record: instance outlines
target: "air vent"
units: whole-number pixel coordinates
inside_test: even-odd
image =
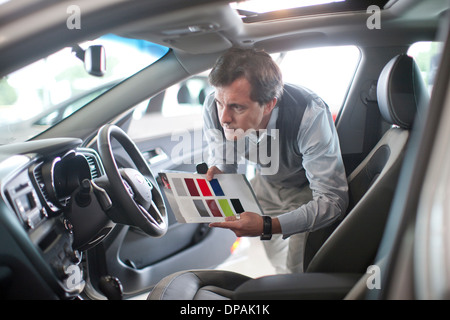
[[[38,185],[42,195],[47,203],[48,201],[49,203],[49,196],[46,190],[45,191],[45,186],[42,174],[40,169],[41,167],[39,166],[34,169],[34,176]]]
[[[94,150],[86,148],[78,148],[78,152],[82,154],[86,159],[89,165],[90,170],[91,174],[91,178],[94,179],[99,177],[103,175],[104,173],[103,167],[101,165],[98,154]]]
[[[97,178],[100,176],[99,174],[96,160],[93,155],[87,154],[89,155],[85,155],[86,158],[89,164],[91,175],[92,179]]]
[[[33,173],[36,182],[42,196],[49,209],[54,212],[58,211],[58,208],[50,201],[50,197],[46,189],[44,181],[41,170],[42,165],[39,165],[34,168]]]

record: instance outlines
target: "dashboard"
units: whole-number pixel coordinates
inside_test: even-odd
[[[95,245],[107,235],[114,225],[105,213],[112,204],[106,191],[96,184],[95,180],[104,176],[104,170],[99,156],[95,150],[81,147],[81,139],[62,138],[28,142],[0,147],[0,185],[1,189],[0,210],[0,298],[24,297],[41,299],[54,298],[70,298],[78,296],[85,286],[82,265],[82,251]]]

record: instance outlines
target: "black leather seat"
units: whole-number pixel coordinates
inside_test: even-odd
[[[416,112],[425,101],[428,95],[417,66],[411,57],[403,54],[395,57],[389,62],[380,74],[377,90],[378,102],[383,118],[393,125],[383,136],[366,158],[348,177],[349,185],[350,206],[348,214],[325,242],[312,259],[304,274],[275,275],[254,279],[232,272],[216,270],[188,270],[169,275],[158,283],[147,299],[181,299],[185,300],[208,299],[302,299],[312,298],[339,299],[344,297],[373,263],[383,232],[395,190],[405,150]]]

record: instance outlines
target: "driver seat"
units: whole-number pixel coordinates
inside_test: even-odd
[[[413,59],[404,53],[393,58],[382,71],[378,80],[377,93],[380,112],[384,119],[392,125],[364,160],[349,176],[349,196],[353,203],[348,214],[321,247],[309,263],[305,273],[267,276],[255,279],[233,272],[217,270],[191,270],[174,273],[162,279],[148,296],[148,300],[176,300],[239,299],[298,299],[309,298],[342,299],[350,290],[367,270],[368,266],[373,263],[383,232],[396,186],[406,146],[415,115],[421,104],[428,95],[419,70]],[[325,291],[325,296],[318,295],[318,291]]]

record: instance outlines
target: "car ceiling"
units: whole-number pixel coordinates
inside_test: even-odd
[[[36,13],[37,5],[31,6],[36,1],[23,0],[2,6],[3,11],[0,15],[1,26],[0,51],[0,75],[5,74],[15,68],[51,52],[55,47],[94,38],[102,34],[110,32],[129,37],[143,39],[170,47],[184,54],[202,54],[219,53],[234,45],[259,47],[271,52],[320,45],[353,44],[364,46],[400,44],[400,40],[407,44],[422,40],[432,39],[438,25],[439,16],[443,14],[443,8],[447,8],[448,0],[392,0],[387,3],[381,13],[382,28],[378,30],[370,30],[365,26],[369,15],[366,11],[341,12],[330,14],[318,14],[250,23],[243,22],[237,11],[231,8],[226,1],[197,0],[189,1],[174,0],[156,1],[136,1],[130,2],[122,0],[92,1],[80,1],[76,4],[82,9],[82,29],[74,31],[67,30],[66,23],[67,16],[66,10],[71,1],[41,1],[39,5],[48,4],[45,12]],[[36,19],[40,21],[53,16],[39,28],[34,27]],[[33,57],[25,57],[23,52],[35,52]],[[29,4],[24,6],[15,3]]]
[[[244,23],[237,12],[226,4],[211,6],[205,6],[191,10],[181,10],[179,14],[162,15],[154,19],[139,21],[122,29],[119,34],[126,36],[146,39],[150,41],[192,54],[220,52],[233,45],[261,47],[270,52],[317,45],[329,45],[350,43],[360,45],[383,45],[398,44],[403,40],[407,44],[424,39],[429,39],[433,37],[438,24],[438,19],[442,12],[447,0],[397,0],[388,2],[381,16],[382,28],[374,32],[366,27],[366,22],[369,16],[366,10],[328,14],[321,14],[270,20],[252,23]]]

